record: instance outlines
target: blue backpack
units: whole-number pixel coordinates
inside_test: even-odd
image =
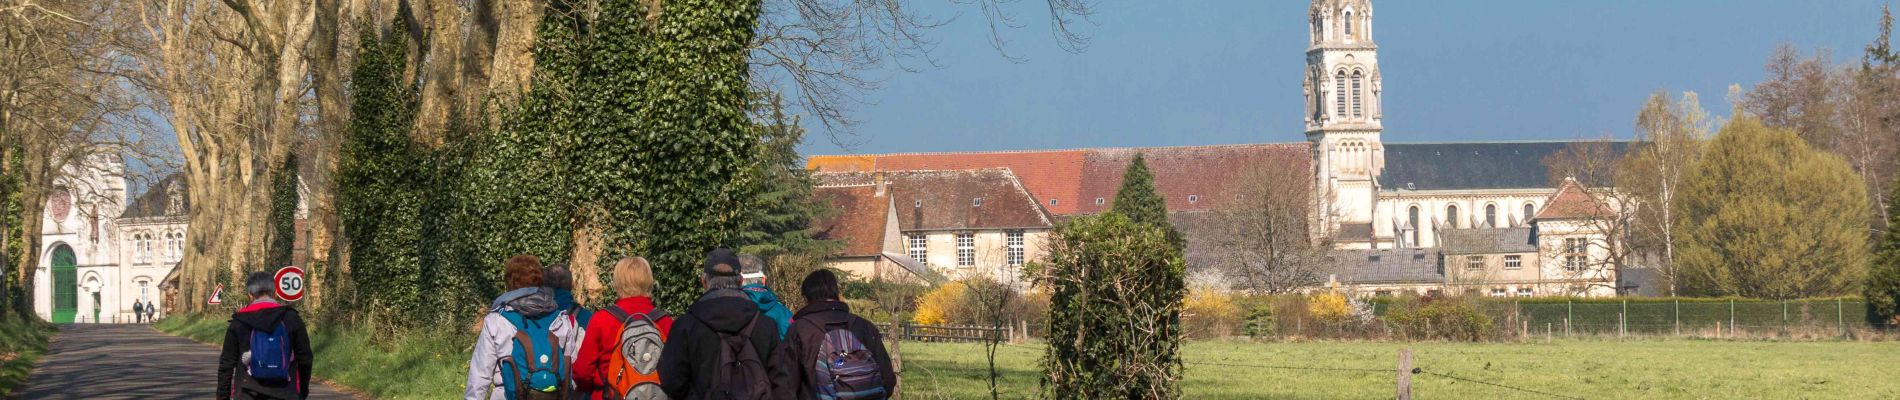
[[[511,355],[499,361],[506,397],[512,399],[566,399],[569,395],[570,366],[558,341],[552,335],[549,329],[552,324],[565,317],[566,312],[556,312],[537,318],[528,318],[515,311],[501,311],[500,314],[516,328]]]
[[[293,356],[288,349],[290,344],[286,326],[282,322],[278,322],[272,331],[252,330],[250,337],[250,358],[248,362],[248,374],[253,380],[264,383],[283,383],[291,381]]]
[[[817,355],[807,375],[817,390],[816,397],[822,400],[850,400],[883,399],[888,397],[882,381],[881,366],[862,342],[849,328],[850,321],[836,324],[823,324],[824,338],[819,347]]]

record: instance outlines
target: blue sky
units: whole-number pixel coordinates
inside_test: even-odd
[[[1090,47],[1078,55],[1060,50],[1049,32],[1042,0],[1024,0],[1009,7],[1026,27],[1005,32],[1012,53],[1028,60],[1012,64],[990,47],[983,20],[974,6],[927,0],[913,2],[921,13],[954,21],[930,33],[941,42],[932,54],[942,67],[887,75],[883,87],[863,97],[853,114],[861,122],[846,149],[833,144],[816,127],[800,151],[806,154],[914,152],[1286,142],[1302,141],[1300,77],[1307,37],[1304,15],[1309,3],[1301,0],[1211,1],[1098,0]],[[1874,38],[1882,0],[1469,1],[1374,0],[1374,39],[1379,45],[1385,92],[1384,139],[1389,142],[1482,141],[1627,137],[1635,111],[1647,95],[1659,89],[1699,92],[1704,108],[1725,116],[1730,108],[1724,96],[1730,84],[1749,86],[1761,79],[1763,62],[1777,44],[1790,43],[1805,51],[1831,47],[1838,62],[1858,61],[1862,47]]]

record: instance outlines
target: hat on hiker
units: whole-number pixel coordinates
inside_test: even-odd
[[[702,269],[706,277],[723,276],[740,276],[739,267],[741,263],[736,252],[732,250],[724,248],[719,248],[707,253],[705,262]]]

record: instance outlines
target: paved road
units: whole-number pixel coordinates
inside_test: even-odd
[[[24,399],[205,399],[214,397],[216,389],[216,370],[218,351],[214,347],[161,333],[147,325],[121,324],[73,324],[61,326],[61,330],[16,397]],[[351,399],[348,394],[313,383],[312,399]]]

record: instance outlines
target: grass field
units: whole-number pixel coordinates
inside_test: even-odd
[[[1253,343],[1198,342],[1186,346],[1184,357],[1188,362],[1183,399],[1376,399],[1394,397],[1397,350],[1411,347],[1418,369],[1587,399],[1812,398],[1900,398],[1900,382],[1885,365],[1900,357],[1900,342],[1742,342],[1683,340],[1649,340],[1645,341],[1559,341],[1552,343],[1379,343],[1357,342]],[[988,398],[985,361],[980,344],[904,343],[906,395],[910,399]],[[1003,399],[1034,397],[1038,384],[1040,346],[1006,346],[999,351]],[[1422,399],[1505,398],[1553,398],[1434,376],[1414,376],[1414,395]],[[1213,364],[1378,369],[1366,372],[1278,369],[1209,365]]]
[[[29,318],[22,318],[0,311],[0,398],[4,398],[30,374],[34,364],[46,349],[48,342],[56,330],[52,325]]]
[[[1885,365],[1900,358],[1900,342],[1763,342],[1648,339],[1638,341],[1562,340],[1552,343],[1415,343],[1337,342],[1271,343],[1197,342],[1186,346],[1184,357],[1189,362],[1183,386],[1185,399],[1377,399],[1393,397],[1397,350],[1412,348],[1416,366],[1425,371],[1589,399],[1809,398],[1900,398],[1900,382]],[[318,354],[316,376],[385,399],[449,399],[459,396],[468,357],[466,344],[452,340],[402,339],[386,350],[367,341],[367,332],[318,329],[312,336]],[[981,345],[905,342],[904,346],[906,396],[910,399],[988,399],[985,361]],[[1003,346],[999,351],[1002,399],[1034,398],[1038,387],[1040,344]],[[1420,399],[1505,398],[1535,399],[1549,397],[1428,375],[1414,377],[1414,394]],[[220,318],[173,317],[159,322],[159,329],[207,342],[219,341],[224,321]],[[1251,366],[1362,369],[1374,371],[1345,371],[1261,368]]]

